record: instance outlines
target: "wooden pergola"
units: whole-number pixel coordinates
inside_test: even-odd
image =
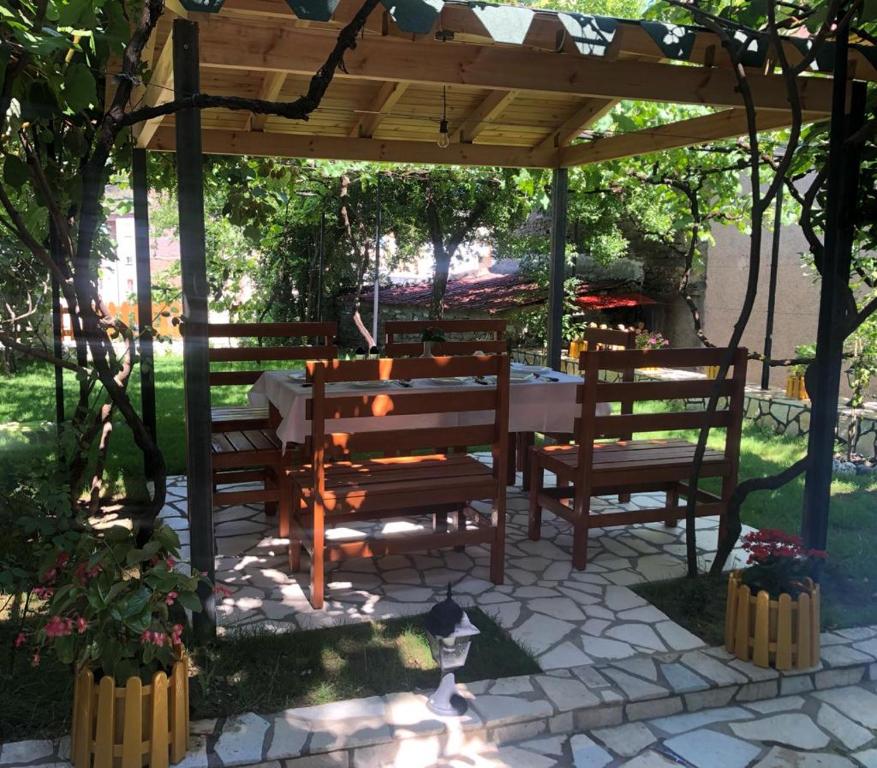
[[[214,555],[209,444],[210,440],[207,341],[207,286],[204,248],[202,154],[269,156],[405,163],[549,168],[553,170],[549,362],[560,363],[568,167],[739,136],[746,132],[746,113],[731,60],[717,35],[702,28],[474,3],[437,0],[385,0],[369,17],[355,48],[347,53],[320,105],[306,121],[224,109],[187,110],[135,126],[134,187],[138,237],[138,301],[142,311],[150,307],[146,151],[176,151],[178,160],[187,424],[189,501],[193,565],[212,576]],[[167,10],[145,51],[152,78],[133,94],[138,106],[154,106],[195,92],[289,102],[302,94],[335,45],[339,32],[362,7],[359,0],[169,0]],[[832,120],[833,128],[845,134],[856,119],[856,87],[847,83],[877,80],[877,57],[872,46],[847,45],[846,39],[831,42],[799,81],[804,121]],[[781,129],[792,123],[785,84],[767,36],[739,34],[735,38],[743,54],[760,130]],[[622,100],[667,102],[692,106],[691,116],[682,121],[604,137],[587,130]],[[809,44],[804,38],[785,38],[782,46],[791,64],[801,60]],[[440,121],[446,115],[450,145],[438,147]],[[153,391],[147,365],[143,391]],[[840,74],[838,88],[826,71]]]

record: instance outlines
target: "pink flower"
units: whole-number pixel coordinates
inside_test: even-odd
[[[78,634],[84,634],[88,627],[88,622],[81,616],[77,618],[75,623]]]
[[[166,597],[165,601],[168,606],[172,606],[179,594],[175,591],[170,591]]]
[[[65,552],[60,552],[56,559],[56,568],[63,568],[68,563],[70,559],[70,555]]]
[[[46,624],[45,629],[45,633],[48,638],[53,638],[66,636],[72,634],[73,621],[69,618],[63,618],[59,616],[52,616]]]
[[[229,597],[233,594],[230,589],[221,584],[214,584],[214,594],[219,597]]]
[[[165,641],[165,636],[162,632],[147,630],[145,630],[141,635],[141,644],[151,643],[160,647],[164,645]]]
[[[33,591],[37,598],[43,600],[47,600],[52,597],[54,593],[54,589],[49,587],[36,587]]]
[[[183,643],[181,637],[184,628],[182,624],[175,624],[172,629],[171,636],[171,641],[174,646],[179,646]]]
[[[50,583],[54,581],[57,575],[57,572],[55,568],[51,568],[42,575],[41,581],[44,583]]]
[[[165,561],[167,565],[168,569],[172,569],[176,566],[176,561],[173,557],[169,556],[168,556]]]
[[[19,632],[15,639],[14,644],[14,648],[19,648],[23,646],[26,642],[26,634],[23,632]]]
[[[149,629],[142,631],[140,638],[142,644],[146,644],[151,642],[152,633]]]

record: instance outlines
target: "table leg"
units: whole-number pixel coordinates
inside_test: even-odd
[[[509,433],[507,444],[507,473],[506,484],[509,486],[514,486],[516,481],[516,471],[517,463],[516,459],[517,437],[517,433]]]
[[[531,432],[522,432],[517,434],[517,469],[522,472],[522,490],[526,492],[530,486],[530,454],[531,456],[530,448],[535,444],[535,433]]]

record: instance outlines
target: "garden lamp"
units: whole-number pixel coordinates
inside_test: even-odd
[[[444,716],[464,715],[468,708],[468,701],[456,692],[456,682],[453,670],[460,668],[465,664],[473,637],[480,633],[463,610],[451,597],[451,584],[448,584],[446,599],[432,608],[424,621],[433,658],[439,665],[442,676],[439,686],[428,700],[427,705],[433,713]]]

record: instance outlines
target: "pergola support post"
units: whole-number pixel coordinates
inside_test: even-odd
[[[52,307],[53,356],[59,361],[63,356],[63,321],[60,300],[60,287],[57,279],[54,275],[51,281]],[[60,436],[65,418],[63,369],[61,365],[55,364],[54,371],[55,406],[56,430]],[[52,239],[54,247],[54,237]]]
[[[777,190],[775,204],[774,228],[772,235],[772,244],[766,314],[766,324],[763,350],[764,358],[762,365],[761,384],[761,389],[766,391],[769,387],[770,377],[770,362],[772,355],[772,342],[774,323],[778,270],[779,252],[781,237],[783,192],[784,188],[781,184]]]
[[[214,578],[214,541],[210,442],[211,438],[208,341],[208,294],[204,224],[203,171],[200,111],[186,108],[176,114],[176,145],[186,150],[177,153],[179,223],[184,325],[183,341],[187,448],[187,489],[192,566],[206,575],[210,584],[202,584],[198,591],[204,610],[195,615],[195,631],[200,641],[214,636],[216,627],[215,602],[212,586]],[[198,24],[182,19],[175,19],[173,29],[173,61],[175,98],[185,97],[199,92]]]
[[[809,464],[806,475],[802,516],[802,534],[807,547],[826,549],[832,472],[845,327],[847,323],[845,293],[850,277],[857,204],[857,191],[861,153],[859,147],[847,145],[847,138],[864,123],[866,86],[863,82],[848,83],[848,24],[842,24],[836,34],[833,106],[830,131],[824,251],[818,320],[816,360],[810,369],[807,384],[812,400],[808,448]]]
[[[157,440],[155,383],[152,323],[153,314],[152,303],[148,200],[147,154],[145,149],[134,148],[132,160],[132,180],[135,235],[135,250],[137,293],[137,307],[140,365],[141,413],[144,424],[153,440]],[[151,467],[146,466],[147,474],[151,474]]]
[[[564,284],[566,276],[566,260],[565,255],[567,220],[568,178],[568,168],[558,168],[553,170],[552,181],[551,208],[551,232],[549,274],[548,307],[548,365],[555,370],[560,370],[563,343],[562,332],[563,302],[564,298]]]

